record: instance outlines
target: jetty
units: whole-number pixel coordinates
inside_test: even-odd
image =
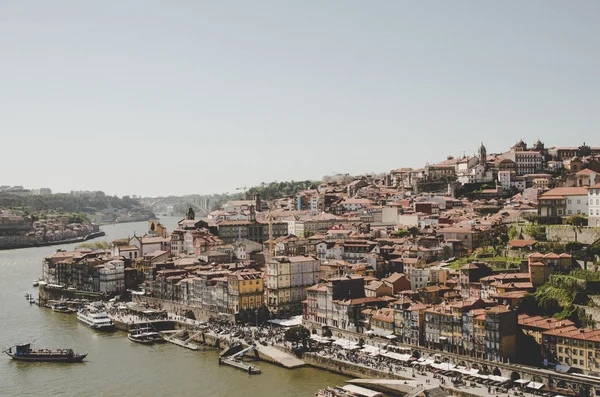
[[[184,335],[187,330],[183,329],[184,330],[177,331],[167,336],[170,332],[166,331],[163,332],[163,336],[164,340],[170,343],[193,350],[199,350],[200,348],[199,346],[193,343],[190,343],[191,340],[199,334],[196,334],[191,337],[184,340],[178,339],[178,336]]]
[[[246,372],[251,375],[256,374],[260,374],[260,369],[259,367],[246,362],[242,361],[242,357],[246,354],[251,352],[255,350],[255,346],[252,345],[233,354],[229,356],[223,356],[232,350],[230,348],[218,358],[219,365],[223,364],[231,366],[242,370]]]

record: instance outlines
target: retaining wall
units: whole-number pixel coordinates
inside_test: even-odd
[[[347,376],[357,378],[397,379],[404,380],[411,379],[399,375],[362,366],[358,364],[350,363],[319,355],[315,353],[305,353],[301,359],[308,365]]]
[[[571,242],[579,242],[583,244],[591,244],[600,239],[600,227],[579,227],[555,225],[548,225],[546,228],[546,237],[548,241]]]

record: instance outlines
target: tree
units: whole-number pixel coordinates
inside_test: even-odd
[[[296,345],[301,344],[306,348],[308,341],[310,337],[310,331],[306,328],[300,325],[298,326],[292,327],[286,330],[284,336],[286,341],[291,342],[293,346],[298,346]]]
[[[420,232],[418,228],[413,226],[408,229],[408,232],[412,235],[410,236],[415,237],[420,234]]]
[[[393,232],[392,235],[399,238],[403,238],[407,236],[408,236],[409,232],[410,231],[405,229],[401,229]]]
[[[579,214],[575,214],[566,219],[566,223],[573,226],[579,227],[586,226],[587,224],[587,218],[585,215]]]

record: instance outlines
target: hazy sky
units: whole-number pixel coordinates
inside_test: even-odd
[[[539,138],[550,145],[600,144],[600,1],[400,1],[257,0],[253,1],[4,1],[0,2],[0,183],[51,188],[55,191],[103,190],[110,194],[164,195],[169,194],[234,192],[236,187],[278,180],[316,179],[333,172],[381,172],[404,166],[418,167],[451,155],[472,154],[483,140],[490,152],[503,151],[522,138],[530,143]]]

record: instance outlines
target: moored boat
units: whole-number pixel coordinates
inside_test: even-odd
[[[34,280],[33,283],[33,287],[38,287],[39,285],[39,280]]]
[[[77,313],[77,319],[81,322],[93,329],[100,331],[115,331],[115,326],[112,320],[108,317],[108,313],[102,308],[96,305],[88,305],[85,307],[80,309]]]
[[[165,342],[161,334],[152,328],[148,327],[141,327],[136,329],[132,329],[128,334],[128,339],[134,342],[144,344],[150,344],[154,343]]]
[[[36,362],[55,362],[72,363],[81,362],[87,356],[87,352],[84,354],[77,354],[71,349],[58,349],[54,350],[48,349],[39,349],[35,350],[31,348],[30,344],[24,344],[20,345],[16,345],[6,350],[2,351],[14,360]],[[13,353],[13,347],[16,349]]]
[[[67,306],[63,304],[58,303],[52,305],[52,310],[56,312],[69,314],[75,312],[75,310],[70,308]]]

